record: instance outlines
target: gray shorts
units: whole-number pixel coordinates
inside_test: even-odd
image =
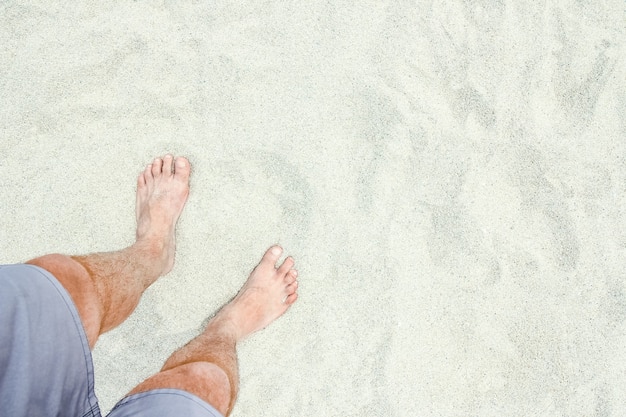
[[[46,416],[91,417],[101,417],[94,389],[94,374],[92,358],[85,332],[76,308],[64,287],[49,272],[34,266],[21,264],[0,266],[0,414],[15,417]],[[166,389],[150,391],[130,396],[119,402],[108,417],[188,416],[195,417],[221,417],[220,413],[207,403],[195,396],[182,390]]]

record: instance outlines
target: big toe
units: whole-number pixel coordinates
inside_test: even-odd
[[[190,174],[191,166],[187,158],[183,157],[177,157],[174,162],[174,173],[175,177],[186,182],[189,178]]]
[[[280,257],[283,251],[281,247],[277,245],[274,245],[267,250],[262,259],[260,264],[268,267],[275,268],[276,263]]]

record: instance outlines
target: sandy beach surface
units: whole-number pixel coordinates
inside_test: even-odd
[[[133,243],[136,176],[153,157],[169,152],[188,157],[193,165],[190,197],[178,227],[177,262],[172,272],[152,286],[128,322],[102,337],[95,350],[96,389],[104,414],[137,383],[157,371],[171,352],[196,334],[205,320],[234,295],[268,246],[278,242],[297,260],[301,298],[286,315],[239,346],[241,389],[234,416],[626,416],[626,3],[622,1],[380,1],[296,2],[122,1],[72,2],[8,0],[0,3],[0,263],[16,263],[50,252],[77,254],[118,249]]]

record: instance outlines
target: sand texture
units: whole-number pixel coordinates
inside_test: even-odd
[[[241,391],[234,416],[625,416],[626,412],[626,5],[625,1],[503,1],[495,0],[306,2],[112,1],[72,2],[0,1],[0,263],[16,263],[51,251],[72,254],[119,249],[133,243],[136,176],[153,157],[169,152],[187,156],[193,165],[190,199],[179,223],[176,267],[147,291],[139,307],[124,325],[102,337],[94,352],[97,393],[105,413],[133,386],[158,370],[169,354],[196,334],[205,319],[234,295],[267,247],[279,242],[296,261],[300,274],[300,300],[284,317],[240,346]]]

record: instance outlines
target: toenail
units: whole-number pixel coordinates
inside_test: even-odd
[[[277,256],[281,254],[281,252],[280,248],[276,246],[277,247],[273,247],[271,253],[272,251],[272,254]]]

